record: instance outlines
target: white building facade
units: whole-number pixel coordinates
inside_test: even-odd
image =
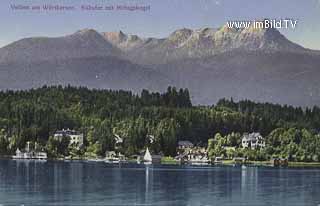
[[[242,147],[244,148],[248,148],[252,149],[261,148],[265,147],[265,141],[261,134],[259,133],[252,133],[248,134],[244,134],[242,140]]]
[[[61,138],[69,137],[70,139],[70,145],[80,146],[83,145],[84,137],[85,136],[81,133],[74,130],[66,129],[68,130],[62,129],[64,130],[59,130],[55,132],[54,137],[56,139],[61,141],[63,139]]]

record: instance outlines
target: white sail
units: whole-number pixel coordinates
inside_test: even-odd
[[[148,147],[147,149],[144,156],[144,161],[152,162],[152,157],[150,153]]]

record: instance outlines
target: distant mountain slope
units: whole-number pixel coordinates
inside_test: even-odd
[[[140,37],[136,35],[130,35],[123,32],[107,32],[99,33],[94,30],[86,29],[67,36],[55,38],[30,38],[20,40],[0,49],[0,89],[24,89],[34,87],[39,87],[44,85],[63,84],[80,85],[97,88],[125,89],[135,91],[139,91],[144,88],[156,91],[163,90],[169,85],[180,87],[187,87],[191,92],[193,103],[198,104],[213,104],[222,97],[232,97],[236,99],[247,99],[285,104],[307,106],[320,105],[320,52],[307,49],[290,41],[276,29],[256,29],[251,27],[244,29],[232,29],[225,26],[217,29],[207,28],[193,30],[185,28],[177,30],[166,38],[161,39]]]
[[[99,88],[122,89],[129,90],[137,92],[144,88],[152,90],[164,90],[173,83],[167,76],[158,72],[153,69],[142,67],[125,60],[118,59],[114,57],[88,57],[84,58],[79,58],[54,60],[32,63],[20,63],[0,64],[0,89],[24,89],[38,87],[45,85],[65,85],[86,86],[92,88]]]
[[[223,53],[212,57],[179,61],[161,65],[157,65],[157,69],[165,74],[169,75],[180,86],[190,88],[194,103],[201,104],[209,104],[215,102],[222,97],[232,97],[235,99],[251,99],[257,101],[306,106],[307,105],[320,105],[320,56],[315,54],[282,52],[267,53],[262,51],[258,52],[245,52],[242,50],[235,50],[235,51]]]
[[[0,49],[0,63],[7,62],[35,62],[49,60],[53,60],[75,58],[89,57],[96,56],[120,56],[120,50],[112,46],[112,44],[105,40],[103,36],[94,30],[89,29],[85,29],[68,36],[53,38],[41,37],[29,38],[20,40]]]

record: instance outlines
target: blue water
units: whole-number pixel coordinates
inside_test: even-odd
[[[252,205],[256,206],[285,205],[291,206],[296,205],[300,206],[305,205],[316,206],[320,205],[320,169],[281,169],[258,167],[249,167],[245,168],[228,166],[212,167],[168,166],[120,165],[110,165],[100,162],[68,162],[50,161],[46,162],[26,161],[0,160],[0,205],[111,205],[162,205],[169,206],[188,205],[192,206],[201,205]]]

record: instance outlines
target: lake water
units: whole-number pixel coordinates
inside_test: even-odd
[[[214,167],[169,166],[121,165],[111,165],[101,162],[72,162],[52,161],[44,162],[28,161],[0,160],[0,205],[97,205],[162,205],[169,206],[188,205],[192,206],[201,205],[251,205],[255,206],[286,205],[291,206],[296,205],[300,206],[305,205],[316,206],[320,205],[320,169],[282,169],[258,167],[249,167],[245,168],[228,166]]]

